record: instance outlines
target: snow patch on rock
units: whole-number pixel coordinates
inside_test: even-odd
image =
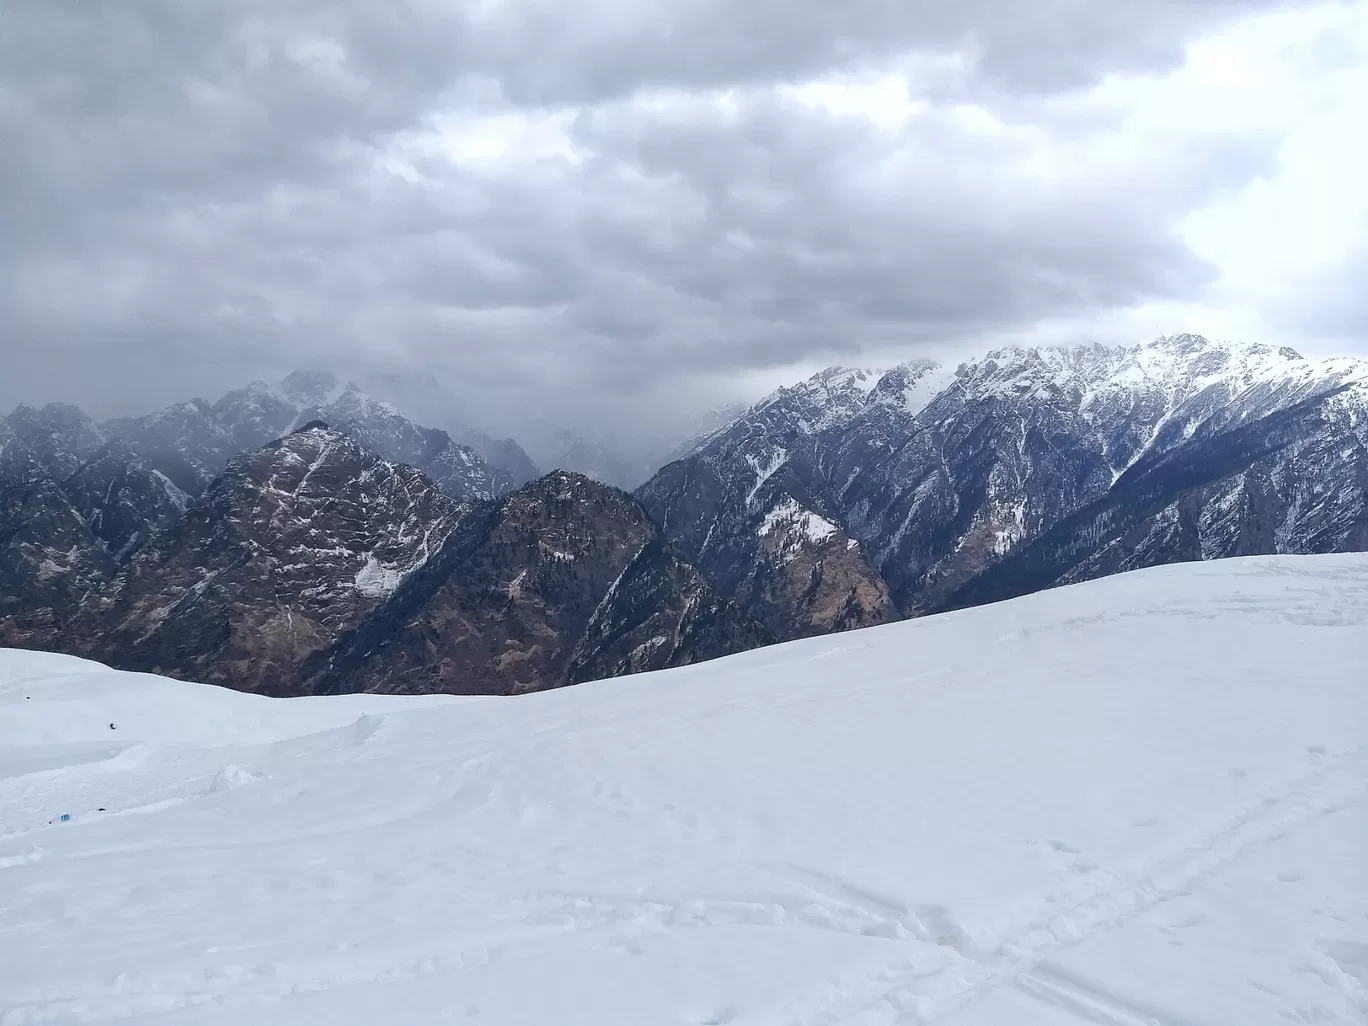
[[[396,590],[406,575],[407,570],[382,563],[371,553],[359,571],[355,574],[354,583],[357,591],[370,598],[381,598],[389,596]]]

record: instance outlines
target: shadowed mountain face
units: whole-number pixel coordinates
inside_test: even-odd
[[[109,437],[121,438],[149,465],[163,474],[185,493],[193,495],[202,490],[223,468],[231,457],[244,451],[234,437],[231,425],[219,421],[209,403],[199,398],[174,405],[145,417],[107,422],[105,430]]]
[[[98,589],[113,569],[113,562],[47,467],[11,430],[0,430],[0,645],[27,648],[61,648],[66,624],[77,615],[86,597]]]
[[[876,381],[870,374],[833,369],[762,401],[729,427],[707,439],[700,450],[664,468],[636,494],[681,553],[705,572],[720,592],[756,617],[778,638],[789,639],[884,622],[895,615],[886,583],[858,540],[841,527],[841,513],[823,479],[821,433],[860,411]]]
[[[117,563],[121,563],[155,534],[173,524],[183,512],[190,498],[164,474],[156,469],[124,440],[116,438],[103,446],[62,483],[62,489],[99,542]]]
[[[567,684],[694,663],[772,642],[774,637],[736,605],[721,599],[700,571],[682,560],[658,535],[646,543],[610,587],[593,614],[571,656],[564,677]]]
[[[628,494],[578,475],[557,471],[473,512],[439,553],[351,635],[312,663],[308,690],[323,693],[361,691],[496,694],[545,689],[582,680],[599,670],[673,666],[752,647],[768,639],[764,631],[715,593],[701,574],[672,553],[645,512]],[[637,595],[652,604],[631,611],[621,606],[626,595]]]
[[[77,470],[106,440],[106,432],[93,420],[75,406],[52,402],[40,410],[23,403],[7,417],[6,432],[24,444],[34,459],[58,481],[64,480]]]
[[[1157,458],[1138,461],[1101,497],[1066,516],[947,598],[945,607],[970,605],[1161,563],[1271,553],[1360,551],[1368,548],[1368,451],[1356,409],[1363,401],[1351,385],[1326,395],[1318,392],[1266,415],[1242,418],[1219,430],[1204,427]]]

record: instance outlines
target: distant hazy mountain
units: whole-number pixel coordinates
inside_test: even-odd
[[[516,487],[541,476],[543,472],[518,442],[511,438],[496,438],[472,426],[465,418],[465,405],[431,377],[417,379],[402,375],[378,375],[373,384],[373,390],[421,421],[446,431],[459,443],[471,449]]]
[[[328,422],[380,457],[420,469],[447,495],[465,504],[491,499],[516,487],[520,477],[488,462],[441,430],[418,425],[389,404],[375,400],[327,373],[300,371],[274,384],[254,382],[211,403],[197,398],[142,417],[119,418],[101,424],[74,407],[56,402],[40,409],[22,404],[0,422],[0,439],[9,447],[0,481],[0,514],[29,526],[0,537],[0,544],[8,547],[15,574],[30,565],[50,567],[71,563],[72,587],[84,594],[91,570],[81,553],[91,546],[101,551],[97,560],[122,564],[155,534],[172,526],[186,508],[224,469],[233,457],[259,448],[312,419]],[[55,576],[41,589],[35,581],[29,590],[35,594],[56,587]],[[53,537],[47,544],[37,540],[46,531]],[[67,524],[73,513],[81,530]]]
[[[704,445],[714,435],[724,430],[746,413],[749,408],[748,404],[741,402],[733,402],[706,412],[697,418],[691,433],[667,452],[660,461],[661,466],[686,457]]]
[[[538,430],[528,428],[528,442],[540,465],[570,470],[625,489],[637,488],[663,466],[698,448],[708,438],[731,423],[748,408],[744,403],[733,403],[701,414],[669,429],[643,427],[622,437],[589,434],[555,425],[541,424]]]
[[[213,408],[223,425],[247,448],[258,447],[304,421],[320,420],[349,434],[384,458],[419,468],[429,475],[448,496],[465,501],[491,498],[516,486],[514,475],[487,462],[469,446],[458,443],[444,430],[420,426],[390,403],[373,398],[351,383],[341,384],[334,376],[318,372],[296,372],[273,386],[259,381],[227,395]]]

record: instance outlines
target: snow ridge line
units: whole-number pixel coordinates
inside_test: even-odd
[[[891,1022],[934,1023],[1004,985],[1016,983],[1061,950],[1072,947],[1094,933],[1123,924],[1172,898],[1188,894],[1216,871],[1314,821],[1354,804],[1368,793],[1368,744],[1327,760],[1323,765],[1254,801],[1175,854],[1161,856],[1127,873],[1095,872],[1096,884],[1082,894],[1052,893],[1016,924],[998,932],[970,933],[956,929],[944,931],[935,941],[940,950],[927,950],[924,932],[912,942],[922,950],[900,963],[907,968],[887,984],[859,992],[846,981],[828,981],[828,988],[846,991],[838,1006],[819,1009],[793,1020],[807,1026],[833,1026],[879,1010],[892,1014]]]

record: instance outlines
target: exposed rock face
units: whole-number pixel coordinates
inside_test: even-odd
[[[895,614],[885,583],[859,543],[842,528],[820,468],[821,446],[817,431],[839,424],[862,407],[875,381],[863,372],[833,369],[795,388],[781,390],[724,431],[709,437],[702,449],[664,468],[636,494],[684,558],[701,568],[723,596],[734,600],[781,640],[884,622]]]
[[[904,616],[958,606],[1151,563],[1261,552],[1321,552],[1365,547],[1365,434],[1368,417],[1368,362],[1351,360],[1306,361],[1292,350],[1218,343],[1186,334],[1132,347],[1085,346],[1002,350],[952,371],[922,362],[875,375],[833,369],[766,399],[681,462],[663,469],[639,494],[670,537],[722,590],[772,625],[784,606],[801,622],[790,593],[760,603],[735,584],[738,566],[757,566],[751,521],[735,514],[743,506],[817,516],[858,543]]]
[[[520,444],[511,438],[497,439],[472,429],[464,428],[455,432],[456,441],[472,450],[494,469],[503,490],[517,488],[542,476],[542,472]]]
[[[1335,552],[1368,550],[1368,426],[1361,411],[1368,410],[1368,386],[1361,382],[1314,392],[1272,412],[1202,423],[1190,436],[1151,459],[1138,460],[1105,495],[1074,512],[951,596],[945,606],[970,604],[1013,596],[1041,588],[1168,562],[1283,552]]]
[[[101,448],[61,485],[64,492],[96,538],[117,564],[121,563],[156,533],[172,525],[184,511],[189,499],[167,476],[155,469],[123,439],[115,439]]]
[[[538,690],[586,679],[604,668],[627,664],[676,665],[754,646],[764,633],[716,596],[699,575],[669,552],[644,510],[628,494],[572,473],[556,472],[476,511],[447,541],[443,551],[340,644],[311,662],[308,690],[325,693],[360,691],[495,694]],[[626,615],[620,604],[628,592],[651,597],[658,606]],[[632,654],[646,644],[652,651]]]
[[[202,399],[193,399],[141,418],[124,419],[107,422],[105,428],[109,436],[121,438],[151,467],[162,473],[182,491],[190,495],[198,494],[226,465],[229,459],[243,450],[232,432],[218,420],[211,405]]]
[[[67,623],[76,615],[87,596],[98,589],[114,565],[47,467],[6,427],[0,430],[0,645],[29,648],[61,648],[65,643]]]
[[[145,418],[112,422],[106,433],[72,408],[19,409],[19,428],[43,444],[37,459],[7,419],[0,421],[4,460],[0,484],[0,641],[71,651],[123,666],[277,695],[325,690],[445,690],[490,693],[550,687],[628,668],[678,665],[757,644],[768,638],[762,628],[717,596],[699,573],[670,552],[640,506],[626,493],[571,475],[555,475],[499,502],[494,497],[505,486],[471,450],[326,376],[297,374],[276,385],[252,384],[212,406],[196,399]],[[461,628],[429,639],[394,666],[369,658],[370,650],[409,653],[427,625]],[[314,421],[279,439],[321,399],[343,430]],[[661,606],[624,615],[624,594],[649,595]],[[271,440],[245,456],[229,453],[263,438]],[[362,653],[346,647],[362,636],[370,641]],[[597,610],[595,643],[584,635]],[[603,603],[615,581],[619,601]]]
[[[99,601],[86,605],[77,645],[113,665],[274,694],[294,693],[299,664],[356,624],[437,550],[455,525],[461,509],[414,468],[385,462],[343,434],[312,424],[253,453],[232,459],[222,475],[188,506],[181,520],[137,551]]]
[[[681,560],[661,536],[647,542],[612,584],[594,612],[571,656],[564,677],[567,684],[695,663],[772,642],[773,637],[733,603],[722,600],[699,570]]]

